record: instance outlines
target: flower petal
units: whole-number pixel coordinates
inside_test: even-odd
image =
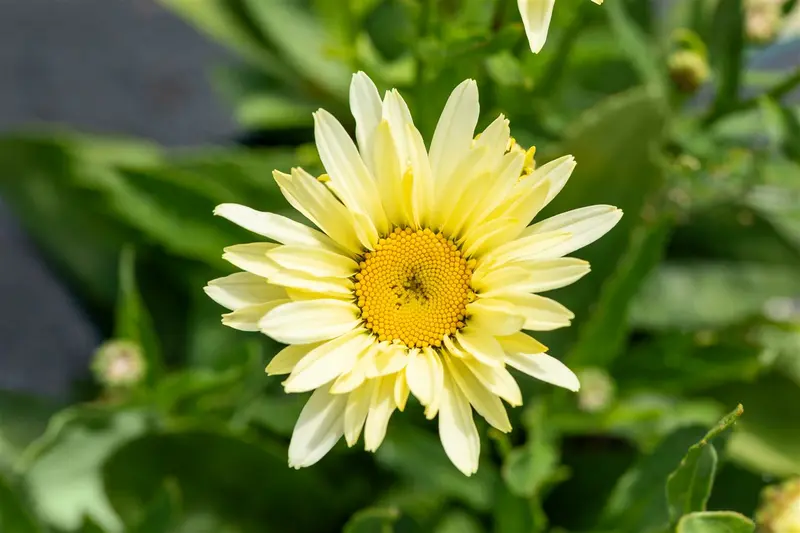
[[[403,411],[405,408],[410,391],[407,381],[405,372],[400,372],[394,375],[394,396],[395,402],[398,407],[398,410]]]
[[[450,95],[437,124],[430,147],[430,165],[433,177],[439,186],[436,193],[438,198],[443,198],[444,191],[443,187],[449,182],[457,164],[465,157],[471,148],[480,110],[477,83],[469,78],[457,86]]]
[[[430,349],[419,350],[415,349],[409,351],[408,362],[405,371],[406,379],[411,392],[426,409],[426,415],[430,420],[435,416],[441,394],[444,372],[440,358]]]
[[[455,383],[463,392],[477,413],[486,419],[488,423],[502,432],[507,433],[512,429],[507,413],[499,397],[489,391],[460,360],[450,357],[445,357],[445,363]]]
[[[623,212],[613,206],[597,205],[573,210],[547,219],[527,228],[523,233],[523,237],[540,236],[560,232],[567,232],[571,234],[570,239],[540,254],[540,258],[555,258],[567,255],[594,242],[611,230],[622,218]]]
[[[322,344],[311,351],[295,366],[292,372],[283,384],[286,392],[291,393],[305,392],[316,388],[335,379],[339,376],[351,370],[361,356],[372,344],[372,337],[364,330],[355,330]]]
[[[580,389],[580,384],[576,375],[565,365],[560,361],[545,353],[508,353],[506,359],[506,363],[510,366],[522,372],[542,381],[576,392]]]
[[[368,414],[364,430],[365,450],[371,452],[375,452],[384,440],[389,420],[396,407],[393,394],[394,384],[394,380],[389,377],[382,377],[377,380],[378,382],[374,389]]]
[[[449,459],[463,474],[470,476],[476,472],[479,464],[480,446],[480,439],[473,418],[469,402],[458,386],[455,385],[449,376],[445,376],[445,380],[442,393],[442,400],[439,415],[439,435],[444,449]]]
[[[491,334],[483,332],[471,327],[467,327],[456,333],[456,339],[463,349],[479,361],[488,366],[502,366],[504,354],[500,345]]]
[[[302,245],[316,247],[323,247],[336,250],[338,245],[326,235],[305,225],[283,216],[267,212],[261,212],[242,205],[229,203],[220,205],[215,208],[214,214],[223,217],[248,230],[276,241],[283,244]]]
[[[374,382],[372,380],[357,388],[348,395],[345,409],[344,420],[344,435],[348,446],[352,447],[357,442],[369,411],[371,401],[373,394]]]
[[[536,53],[540,52],[546,41],[551,20],[555,0],[518,0],[518,5],[525,29],[532,52]]]
[[[517,311],[525,317],[525,323],[522,329],[540,331],[548,331],[569,326],[575,315],[561,304],[551,299],[538,295],[521,293],[498,295],[496,298],[506,301],[514,305]]]
[[[242,331],[247,331],[252,332],[259,331],[259,322],[268,312],[290,301],[287,299],[281,299],[261,304],[239,308],[233,312],[222,315],[222,323],[227,326]]]
[[[321,343],[312,343],[314,344],[296,345],[289,345],[284,348],[274,356],[265,369],[265,371],[269,376],[290,374],[298,363],[302,359],[310,352],[319,346]]]
[[[287,344],[305,344],[327,340],[338,337],[356,328],[360,324],[359,308],[350,302],[331,299],[320,299],[286,303],[273,309],[263,316],[259,324],[261,331],[278,341]]]
[[[351,213],[347,209],[323,183],[303,170],[295,167],[289,175],[274,170],[273,176],[281,191],[289,203],[344,249],[352,253],[360,253],[362,249],[362,243],[358,240],[355,229],[355,221]]]
[[[267,278],[279,270],[279,267],[271,260],[266,257],[267,253],[280,245],[272,243],[250,243],[230,246],[225,248],[222,258],[237,267],[263,278]]]
[[[268,284],[265,278],[246,272],[238,272],[227,276],[210,281],[204,290],[209,297],[219,304],[231,310],[263,303],[278,299],[284,299],[288,296],[283,288]]]
[[[376,128],[381,120],[382,112],[382,100],[375,84],[364,72],[360,71],[352,76],[349,94],[351,111],[356,123],[356,137],[362,158],[368,167],[372,168],[374,164],[372,145]]]
[[[358,264],[354,260],[329,250],[304,246],[280,246],[267,253],[267,257],[283,268],[300,271],[318,277],[346,278],[352,276],[358,269]]]
[[[509,335],[519,331],[525,323],[525,318],[517,312],[515,306],[509,302],[493,299],[481,298],[467,305],[466,310],[468,317],[468,323],[471,328],[496,336],[503,335]]]
[[[297,469],[310,466],[319,461],[336,444],[343,434],[344,428],[344,413],[347,400],[346,396],[330,395],[323,387],[313,393],[301,412],[293,432],[288,450],[289,466]]]
[[[390,344],[385,342],[378,345],[377,351],[371,365],[366,370],[366,377],[373,378],[396,373],[404,369],[408,362],[407,348],[398,344]]]
[[[388,224],[380,202],[375,184],[354,143],[338,120],[325,110],[321,109],[314,114],[316,142],[320,157],[326,170],[331,177],[331,181],[343,202],[351,212],[364,214],[367,218],[362,221],[357,219],[356,222],[368,222],[373,228],[366,228],[369,233],[384,233],[388,232]]]
[[[522,395],[518,384],[505,366],[494,367],[485,365],[473,358],[466,357],[461,360],[465,367],[469,369],[478,380],[491,392],[504,400],[512,406],[517,406],[522,405]]]
[[[590,272],[590,266],[588,262],[579,259],[569,258],[560,258],[552,260],[516,262],[507,267],[501,267],[489,271],[493,276],[482,279],[481,287],[485,287],[480,295],[485,298],[492,298],[530,292],[539,293],[570,285]],[[497,280],[508,281],[504,284],[496,283],[491,285],[482,281],[487,278],[491,280]]]
[[[295,289],[322,295],[323,298],[352,299],[352,295],[354,287],[352,280],[345,278],[323,278],[310,274],[299,271],[283,269],[279,269],[275,272],[271,273],[268,280],[273,284],[282,286],[288,289]]]

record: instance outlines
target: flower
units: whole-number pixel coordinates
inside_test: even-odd
[[[529,42],[532,52],[536,53],[540,52],[546,41],[555,3],[555,0],[518,0],[518,6]],[[604,0],[591,0],[596,4],[602,4]]]
[[[133,342],[125,340],[110,340],[101,345],[95,352],[91,365],[92,370],[97,380],[109,388],[125,388],[134,386],[142,381],[147,371],[147,363],[139,345]]]
[[[770,485],[762,491],[760,505],[756,512],[756,521],[760,532],[767,533],[800,533],[800,478],[791,478],[778,485]]]
[[[501,432],[512,430],[502,400],[515,407],[523,403],[520,390],[508,367],[574,391],[580,387],[575,375],[522,330],[550,330],[568,326],[574,314],[556,302],[537,293],[569,285],[589,272],[588,262],[564,256],[600,238],[618,222],[622,211],[610,206],[594,206],[568,212],[529,226],[530,221],[562,189],[576,164],[571,155],[534,168],[532,156],[510,139],[509,121],[501,115],[476,138],[474,134],[479,112],[477,83],[467,79],[452,92],[439,121],[428,151],[401,95],[394,89],[381,98],[373,82],[363,73],[356,73],[351,84],[351,107],[356,123],[357,146],[339,122],[323,109],[314,114],[316,143],[327,174],[316,178],[299,168],[273,174],[284,197],[320,230],[278,215],[235,204],[220,204],[214,213],[273,241],[230,246],[222,257],[245,271],[211,281],[205,289],[209,296],[233,312],[223,315],[224,324],[244,331],[260,331],[287,346],[271,360],[265,370],[271,375],[289,375],[283,385],[287,393],[314,391],[300,415],[289,446],[289,466],[306,467],[320,460],[342,436],[353,447],[363,430],[366,450],[379,448],[394,410],[403,411],[410,393],[424,406],[427,419],[438,417],[439,435],[449,459],[467,476],[477,471],[480,443],[472,408]]]

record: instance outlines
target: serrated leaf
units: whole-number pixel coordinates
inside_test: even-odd
[[[677,525],[676,533],[753,533],[755,530],[755,525],[752,520],[738,513],[727,511],[717,511],[713,512],[708,512],[694,513],[683,517]]]
[[[701,441],[691,447],[676,470],[668,477],[666,486],[667,496],[671,519],[674,523],[682,516],[693,512],[704,511],[711,493],[717,464],[717,453],[710,441],[724,431],[733,425],[743,413],[743,409],[740,404],[736,409],[723,418]]]

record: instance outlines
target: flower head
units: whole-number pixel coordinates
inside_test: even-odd
[[[534,168],[533,155],[511,141],[508,121],[501,115],[476,138],[474,131],[480,114],[476,82],[468,80],[459,85],[448,99],[428,151],[401,95],[393,89],[382,98],[368,76],[358,72],[351,85],[351,108],[356,121],[356,145],[335,118],[322,109],[315,114],[316,143],[327,174],[317,179],[299,168],[273,174],[287,200],[320,230],[277,215],[234,204],[219,205],[215,213],[273,241],[230,246],[222,256],[244,271],[210,282],[205,291],[216,301],[233,311],[223,316],[223,324],[246,331],[260,331],[287,345],[265,368],[270,375],[287,375],[285,390],[291,393],[314,391],[299,418],[289,448],[289,465],[300,468],[316,463],[343,435],[351,447],[363,433],[366,450],[375,451],[383,440],[391,413],[404,410],[410,393],[423,405],[428,419],[438,418],[441,441],[450,460],[467,476],[477,471],[480,442],[472,413],[473,409],[499,431],[512,430],[502,400],[515,407],[523,403],[520,390],[508,367],[574,391],[580,387],[575,375],[522,330],[550,330],[570,325],[573,313],[540,293],[570,284],[590,272],[587,262],[565,256],[601,237],[618,222],[623,213],[612,206],[592,206],[528,225],[564,186],[576,163],[570,155]]]
[[[97,380],[108,387],[115,388],[124,388],[136,385],[144,378],[147,370],[147,364],[139,344],[125,340],[112,340],[104,343],[95,352],[91,365],[92,370]]]
[[[756,521],[759,527],[759,531],[766,533],[800,533],[800,478],[793,478],[785,481],[781,484],[768,486],[762,492],[760,505],[756,513]]]
[[[535,53],[540,52],[546,42],[555,2],[555,0],[517,0],[519,9],[531,49]],[[604,0],[591,0],[596,4],[601,5]]]

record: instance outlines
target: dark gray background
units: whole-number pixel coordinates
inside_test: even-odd
[[[0,132],[19,130],[44,122],[64,124],[85,132],[126,134],[150,138],[170,146],[194,145],[227,140],[236,132],[229,111],[213,92],[207,78],[207,68],[230,59],[226,53],[151,0],[0,0]],[[0,389],[28,390],[55,396],[66,396],[72,381],[86,372],[89,355],[101,339],[78,306],[40,259],[38,253],[12,219],[13,206],[3,205],[0,198]]]

